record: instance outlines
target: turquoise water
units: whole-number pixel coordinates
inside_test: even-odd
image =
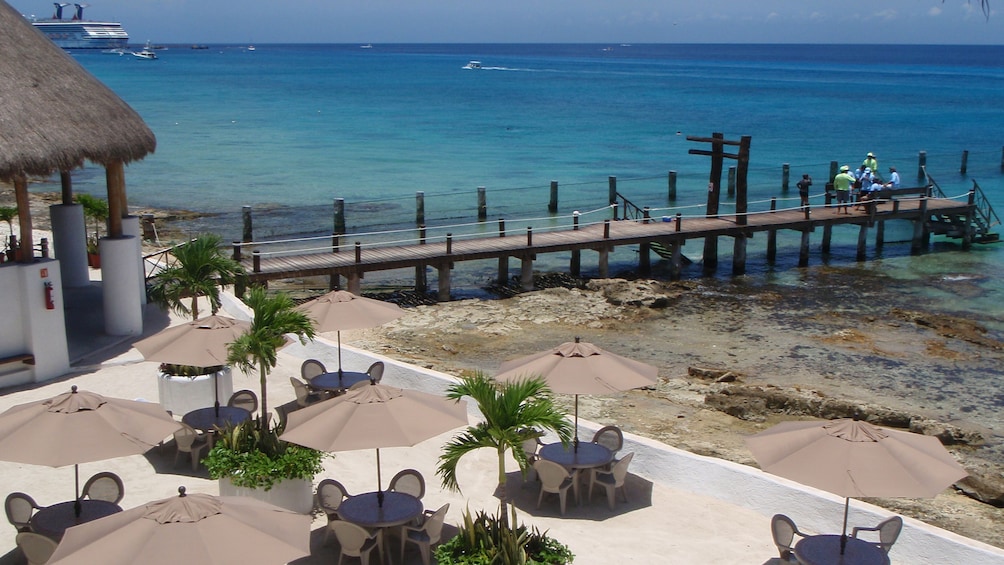
[[[506,217],[513,229],[550,223],[514,219],[546,216],[550,180],[559,181],[559,214],[599,209],[607,203],[607,176],[617,176],[619,191],[640,206],[651,206],[655,215],[676,213],[672,206],[703,205],[710,159],[687,152],[708,147],[685,139],[723,131],[727,140],[751,135],[750,210],[765,209],[770,196],[794,196],[793,182],[804,172],[812,174],[820,190],[832,160],[856,166],[870,150],[878,155],[881,171],[897,165],[906,183],[916,182],[919,152],[926,151],[928,170],[948,195],[963,195],[976,179],[997,209],[1004,211],[1004,176],[1001,171],[1004,136],[1004,47],[966,46],[700,45],[539,45],[374,45],[260,45],[254,53],[226,45],[204,50],[171,47],[155,62],[103,54],[75,55],[83,65],[130,103],[158,136],[158,151],[127,168],[127,189],[131,205],[191,209],[219,214],[188,226],[195,233],[206,228],[239,240],[241,205],[253,206],[256,238],[331,233],[333,199],[345,198],[350,232],[413,226],[416,191],[424,191],[428,225],[474,222],[477,186],[486,186],[489,218]],[[911,258],[908,246],[892,244],[868,265],[885,276],[915,282],[918,295],[956,311],[1004,313],[995,295],[1004,276],[1002,246],[979,246],[971,253],[937,253]],[[762,265],[763,241],[751,241],[750,273],[781,284],[796,284],[797,236],[781,235],[782,257],[773,269]],[[830,263],[854,265],[856,230],[838,231]],[[104,193],[103,172],[94,166],[75,174],[75,191]],[[980,291],[958,296],[931,281],[974,281]],[[494,266],[468,265],[464,272],[472,284],[494,277]],[[612,257],[613,269],[631,267],[635,250],[623,248]],[[678,171],[678,199],[667,200],[667,172]],[[782,164],[791,164],[792,192],[780,193]],[[908,230],[890,226],[887,240],[908,239]],[[565,256],[543,257],[541,266],[568,264]],[[722,270],[727,277],[729,244],[722,243]],[[962,151],[969,151],[967,176],[959,173]],[[483,62],[481,71],[461,69],[472,58]]]

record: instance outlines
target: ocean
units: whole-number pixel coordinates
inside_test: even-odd
[[[155,62],[101,53],[74,54],[78,61],[136,109],[158,137],[157,151],[125,169],[130,206],[192,210],[211,214],[183,225],[188,232],[217,231],[225,241],[241,239],[241,206],[252,208],[256,240],[330,235],[334,199],[344,199],[349,233],[414,228],[416,193],[423,192],[428,226],[454,225],[453,232],[496,230],[496,218],[506,218],[510,231],[565,222],[572,211],[606,215],[609,176],[617,177],[617,190],[638,206],[650,206],[653,216],[702,213],[711,160],[689,152],[709,147],[686,139],[721,132],[729,141],[750,135],[749,210],[766,210],[772,197],[797,206],[796,180],[805,172],[815,179],[814,194],[821,194],[832,161],[857,167],[869,151],[877,155],[880,174],[896,165],[906,186],[918,184],[919,155],[924,151],[928,172],[948,196],[964,196],[976,181],[998,212],[1004,212],[1004,46],[740,45],[350,45],[218,45],[202,50],[170,45]],[[775,314],[795,327],[812,316],[885,317],[895,308],[961,315],[988,327],[991,338],[1004,339],[1004,244],[978,245],[963,253],[958,242],[935,236],[928,252],[910,255],[910,227],[890,224],[880,252],[870,242],[867,262],[855,261],[856,228],[836,228],[830,255],[819,254],[820,234],[813,234],[809,269],[797,268],[799,235],[779,233],[777,263],[766,264],[764,236],[750,240],[746,276],[731,277],[728,241],[720,244],[720,265],[708,291],[804,297],[804,303]],[[919,372],[882,355],[863,355],[851,350],[802,364],[822,384],[836,371],[842,384],[937,411],[939,418],[971,421],[1001,433],[1004,377],[993,354],[975,355],[970,363],[945,361]],[[482,296],[497,274],[495,261],[459,263],[452,277],[454,297]],[[671,352],[680,335],[669,310],[642,335],[609,336],[610,342],[649,340],[636,346]],[[91,165],[74,173],[74,191],[105,194],[103,170]],[[368,273],[363,288],[413,284],[413,272]],[[622,246],[610,258],[611,273],[630,271],[637,263],[636,249]],[[567,269],[568,254],[538,255],[535,269]],[[689,245],[683,252],[695,261],[682,276],[701,279],[700,245]],[[559,182],[559,220],[546,213],[551,180]],[[488,222],[477,223],[477,187],[486,187]],[[595,254],[583,253],[583,274],[596,275]],[[668,199],[667,175],[677,173],[677,199]],[[781,190],[782,166],[790,164],[790,191]],[[58,190],[58,179],[33,185],[33,190]],[[481,70],[462,69],[471,59],[481,61]],[[656,274],[667,272],[663,261],[653,261]],[[960,172],[963,152],[968,152],[967,173]],[[735,202],[723,196],[723,213]],[[1004,461],[1002,442],[996,460]]]
[[[750,135],[749,209],[767,209],[771,196],[796,206],[795,181],[804,173],[811,174],[820,193],[832,160],[855,168],[869,151],[877,155],[881,174],[897,165],[905,185],[917,184],[919,155],[924,151],[928,171],[948,196],[962,196],[977,182],[996,209],[1004,212],[1004,46],[738,45],[377,45],[367,48],[357,45],[259,45],[251,52],[245,46],[213,45],[203,51],[172,45],[155,61],[98,53],[74,54],[78,61],[134,107],[157,135],[158,151],[126,168],[129,205],[213,213],[184,226],[193,234],[208,230],[220,233],[225,241],[241,239],[241,206],[252,206],[256,240],[330,235],[334,199],[344,199],[349,233],[414,228],[416,194],[423,191],[427,225],[468,225],[452,231],[495,229],[496,218],[506,218],[510,230],[555,224],[547,212],[550,181],[559,182],[559,216],[600,210],[607,204],[608,177],[616,176],[618,191],[639,206],[651,206],[653,216],[701,213],[711,160],[688,152],[709,147],[686,138],[721,132],[731,141]],[[948,310],[977,315],[1000,331],[1004,310],[998,297],[1004,280],[1004,245],[976,245],[972,251],[909,255],[909,229],[890,225],[883,250],[862,267],[854,262],[856,229],[839,230],[827,264],[846,264],[912,283],[917,295]],[[778,264],[764,265],[762,240],[749,243],[749,275],[780,284],[799,285],[796,234],[780,234]],[[453,284],[461,296],[495,277],[495,265],[463,265]],[[75,191],[104,194],[103,170],[93,165],[74,173]],[[611,258],[611,272],[632,268],[636,251],[622,247]],[[489,222],[476,225],[477,188],[484,186]],[[538,268],[567,266],[567,257],[539,257]],[[383,281],[408,285],[411,273],[387,273]],[[950,291],[957,280],[981,289],[961,296]],[[668,200],[668,171],[677,173],[677,199]],[[728,277],[728,245],[721,245],[720,277]],[[790,191],[781,192],[782,165],[790,164]],[[957,242],[935,238],[933,248],[957,248]],[[33,190],[56,190],[57,181],[33,185]],[[462,69],[469,60],[481,60],[481,70]],[[959,173],[964,150],[968,152],[967,174]],[[683,275],[701,276],[697,265]],[[583,270],[596,269],[584,256]],[[723,213],[733,202],[723,196]]]

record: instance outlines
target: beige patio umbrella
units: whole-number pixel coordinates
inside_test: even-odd
[[[574,342],[567,342],[549,350],[508,361],[502,364],[495,379],[499,381],[511,381],[537,376],[542,377],[554,393],[575,394],[575,436],[573,444],[577,450],[578,398],[579,394],[602,395],[657,384],[658,368],[608,352],[590,343],[583,342],[577,337]]]
[[[76,499],[80,496],[78,464],[143,453],[182,427],[157,403],[110,398],[89,391],[79,391],[74,384],[70,392],[61,394],[49,399],[17,405],[0,414],[0,460],[54,467],[74,465]]]
[[[382,493],[382,483],[380,465],[380,448],[393,447],[410,447],[437,435],[468,424],[466,402],[452,400],[445,397],[419,391],[376,384],[362,387],[339,396],[290,413],[286,429],[279,439],[323,451],[334,452],[376,448],[378,493]],[[382,494],[377,498],[382,503]]]
[[[252,323],[218,315],[213,315],[173,326],[135,343],[134,347],[143,355],[146,360],[199,367],[209,367],[227,364],[228,345],[234,341],[249,330]],[[218,391],[214,382],[215,406],[219,407]]]
[[[182,486],[178,496],[149,503],[93,521],[69,528],[48,563],[64,565],[100,563],[106,565],[141,563],[145,565],[214,565],[222,563],[239,563],[243,565],[270,565],[289,562],[310,553],[309,541],[311,517],[293,512],[248,497],[219,497],[206,494],[188,494]]]
[[[321,333],[337,331],[338,357],[338,371],[342,372],[341,359],[340,331],[345,330],[373,328],[402,317],[405,313],[398,305],[391,303],[359,296],[343,290],[336,290],[301,305],[298,309],[307,314],[315,321],[315,330]]]
[[[955,482],[965,477],[967,473],[935,437],[881,427],[849,418],[824,421],[796,421],[784,422],[746,439],[746,444],[764,471],[845,497],[841,552],[846,542],[847,519],[850,497],[933,497]]]

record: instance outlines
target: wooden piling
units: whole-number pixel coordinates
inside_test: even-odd
[[[727,174],[727,194],[729,198],[735,197],[736,191],[736,166],[729,166]]]
[[[522,291],[533,291],[533,263],[532,256],[526,253],[521,259],[520,286]]]
[[[790,164],[785,162],[782,166],[782,179],[781,190],[783,194],[788,192],[789,188],[790,172]]]
[[[581,252],[578,248],[571,251],[570,266],[570,272],[573,277],[579,277],[581,270]],[[580,211],[573,211],[573,231],[578,231],[579,227]]]
[[[450,301],[451,273],[450,262],[444,262],[437,266],[438,289],[437,296],[437,300],[440,302],[446,302]]]
[[[498,258],[498,265],[496,283],[502,287],[508,283],[508,279],[509,257],[504,255]]]
[[[424,191],[416,191],[416,225],[420,226],[425,225],[425,216],[424,195]]]
[[[477,189],[477,216],[479,221],[484,221],[487,217],[486,188],[486,187],[480,185]]]
[[[682,257],[683,259],[682,251],[683,239],[676,239],[671,244],[671,265],[670,276],[671,280],[679,280],[682,270]]]
[[[965,175],[967,172],[968,150],[963,150],[962,157],[960,169],[960,174]]]
[[[831,161],[830,163],[829,172],[828,183],[832,184],[833,181],[838,172],[838,168],[839,166],[837,161]]]
[[[600,278],[609,278],[609,254],[610,248],[604,244],[599,250],[598,269]]]
[[[868,224],[860,224],[856,252],[856,260],[860,262],[865,261],[867,257],[866,252]]]
[[[333,205],[333,230],[335,234],[346,234],[346,222],[344,204],[344,198],[335,198]]]
[[[362,274],[358,273],[352,273],[346,278],[348,279],[347,286],[347,290],[351,293],[357,296],[361,294],[361,286]]]
[[[876,224],[876,237],[875,241],[876,251],[878,251],[882,249],[884,245],[884,233],[885,221],[878,221]]]
[[[243,227],[242,236],[242,241],[246,243],[253,241],[252,208],[250,205],[243,205],[242,210]]]
[[[677,194],[677,171],[671,169],[668,174],[668,201],[675,201]],[[1004,170],[1004,150],[1002,150],[1002,170]]]
[[[767,239],[766,260],[772,264],[776,261],[777,243],[777,230],[773,229],[768,230]],[[777,199],[772,197],[770,207],[771,212],[775,212],[777,207]]]
[[[809,228],[802,231],[800,245],[798,267],[807,267],[809,264],[810,233]]]
[[[232,243],[232,250],[233,248],[232,256],[232,260],[240,262],[242,258],[242,249],[241,242],[234,240]]]
[[[552,180],[550,183],[550,197],[548,207],[548,213],[557,213],[558,209],[558,181]]]
[[[913,228],[913,235],[911,243],[911,253],[914,254],[921,252],[923,249],[924,228],[927,221],[927,198],[923,196],[920,200],[920,213],[918,217],[914,222]]]
[[[926,178],[925,170],[926,166],[926,159],[927,155],[926,151],[920,151],[918,154],[918,170],[917,177],[920,181]]]
[[[734,246],[732,274],[736,276],[745,274],[747,249],[747,242],[748,238],[743,234],[735,236]]]
[[[832,236],[832,224],[828,223],[824,225],[823,234],[823,240],[821,246],[821,252],[824,254],[830,254],[830,247]]]
[[[617,202],[617,181],[616,176],[608,176],[608,203],[612,205]]]

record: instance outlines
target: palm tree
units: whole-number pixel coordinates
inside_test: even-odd
[[[305,314],[295,309],[296,305],[288,295],[280,293],[271,296],[267,294],[264,288],[256,286],[249,291],[244,301],[255,312],[249,331],[230,344],[227,363],[237,367],[247,374],[257,369],[260,375],[261,397],[261,427],[267,429],[267,394],[266,388],[268,372],[277,365],[277,352],[286,342],[286,334],[293,333],[304,344],[315,337],[316,333],[311,319]]]
[[[238,263],[224,254],[221,245],[221,236],[213,234],[204,234],[195,239],[174,248],[173,254],[177,260],[176,264],[163,270],[154,277],[149,290],[149,295],[152,302],[182,315],[191,315],[193,320],[199,317],[198,296],[206,296],[209,300],[212,313],[215,314],[221,306],[219,290],[221,286],[232,284],[245,273],[243,267]],[[190,307],[185,304],[186,297],[191,299]]]
[[[542,378],[532,378],[502,383],[498,383],[479,371],[472,376],[462,377],[461,382],[448,387],[447,397],[456,400],[468,395],[475,401],[484,417],[483,421],[466,429],[445,446],[437,471],[444,487],[459,491],[456,473],[458,462],[466,454],[480,448],[494,448],[498,454],[499,490],[502,505],[506,503],[506,490],[505,452],[510,451],[524,474],[530,465],[522,448],[522,441],[538,436],[542,430],[554,431],[565,445],[572,438],[572,427],[564,412],[556,406],[552,393]]]

